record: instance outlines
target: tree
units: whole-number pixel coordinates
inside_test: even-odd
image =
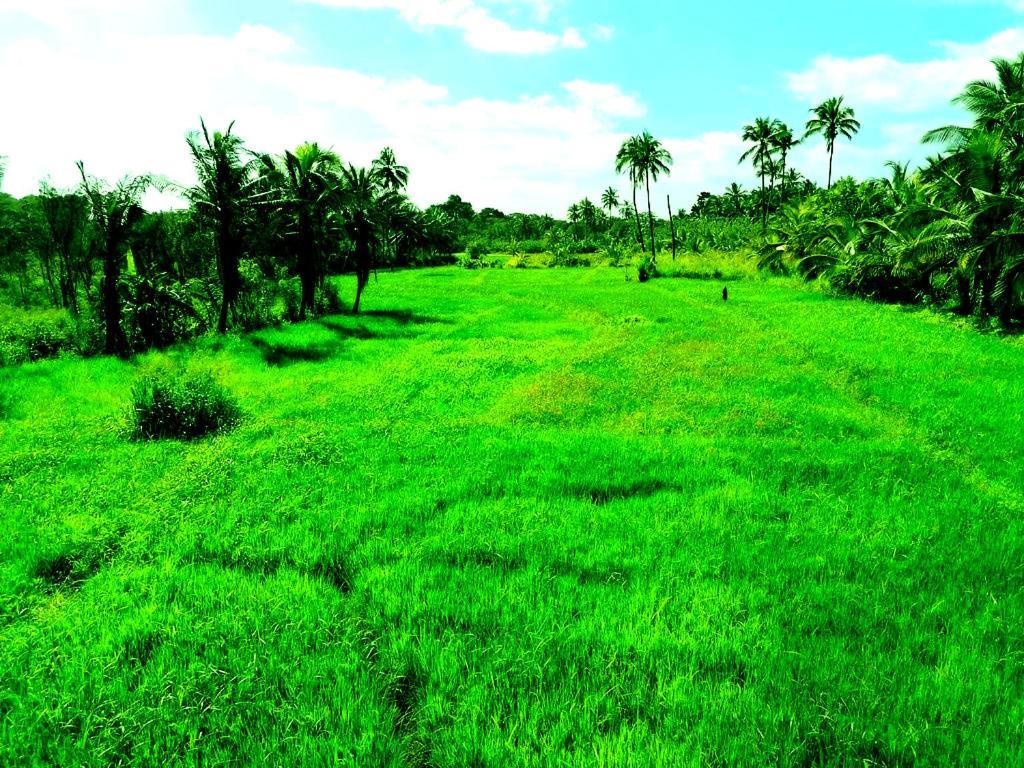
[[[371,165],[371,172],[375,180],[382,188],[396,192],[403,191],[408,185],[410,173],[409,168],[398,163],[394,151],[389,147],[385,147]]]
[[[745,151],[740,159],[740,163],[751,160],[757,173],[760,177],[761,185],[762,229],[767,229],[767,176],[771,163],[774,146],[775,130],[775,122],[769,118],[757,118],[754,122],[745,126],[743,132],[743,141],[753,145]]]
[[[578,203],[573,203],[567,211],[567,220],[572,225],[573,237],[578,240],[578,226],[582,217],[580,207]]]
[[[127,338],[121,324],[122,309],[120,295],[120,282],[123,264],[128,250],[128,241],[133,228],[145,213],[141,207],[141,197],[152,182],[149,176],[144,176],[124,179],[111,189],[98,180],[87,175],[83,163],[79,161],[78,166],[81,177],[81,191],[88,201],[91,218],[96,231],[97,248],[103,264],[103,276],[101,284],[101,303],[105,334],[104,350],[106,354],[125,355],[129,352]]]
[[[738,216],[744,214],[744,202],[746,198],[746,194],[740,185],[733,181],[726,191],[725,196],[730,203],[733,215]]]
[[[340,157],[332,151],[321,148],[316,142],[302,144],[293,151],[286,151],[279,161],[281,201],[287,220],[286,236],[293,246],[301,287],[300,317],[306,319],[307,313],[316,311],[316,292],[326,276],[325,261],[326,255],[332,244],[337,242],[340,233],[337,217],[342,197],[343,166]]]
[[[620,207],[621,203],[620,197],[618,191],[613,187],[609,187],[602,193],[601,200],[602,207],[608,212],[609,216],[613,215],[616,210]]]
[[[241,290],[242,280],[239,268],[245,248],[246,223],[257,197],[255,163],[251,157],[246,157],[243,139],[233,134],[234,122],[229,125],[227,131],[210,133],[201,118],[201,131],[187,134],[186,140],[192,157],[198,184],[183,191],[199,216],[214,232],[218,274],[221,285],[221,298],[217,332],[226,333],[229,310],[234,311]]]
[[[346,233],[354,245],[354,263],[357,279],[357,291],[352,312],[359,314],[362,296],[374,267],[381,211],[396,204],[397,193],[383,189],[377,184],[372,173],[351,165],[342,168],[341,203],[342,222]],[[448,202],[456,206],[463,211],[465,204],[453,195]]]
[[[772,143],[774,150],[780,154],[780,171],[779,175],[781,188],[781,195],[784,201],[786,197],[787,165],[789,153],[801,143],[794,135],[791,128],[782,121],[775,121]]]
[[[656,262],[657,256],[654,232],[654,221],[651,197],[651,187],[652,181],[656,183],[661,174],[670,174],[670,169],[673,162],[672,156],[659,140],[655,139],[651,133],[647,131],[635,137],[630,157],[631,176],[643,181],[646,188],[648,213],[649,233],[651,244],[652,262]]]
[[[79,279],[92,272],[86,263],[89,259],[88,246],[88,214],[86,199],[79,194],[60,192],[46,182],[40,186],[39,205],[46,225],[47,243],[46,247],[56,255],[57,278],[62,306],[77,315],[79,311],[77,286]]]
[[[588,197],[580,202],[579,207],[580,218],[584,225],[586,233],[588,237],[592,234],[597,224],[598,210],[594,204]]]
[[[638,135],[627,139],[620,148],[616,156],[615,167],[616,172],[620,174],[626,173],[631,183],[632,189],[632,212],[635,217],[637,242],[643,251],[647,251],[637,203],[637,190],[642,178],[638,175],[639,139]]]
[[[833,167],[836,141],[839,137],[843,137],[851,141],[861,128],[861,124],[855,117],[855,113],[853,109],[844,105],[844,97],[832,97],[810,111],[815,116],[807,122],[805,137],[821,135],[825,140],[829,156],[828,189],[832,186]]]

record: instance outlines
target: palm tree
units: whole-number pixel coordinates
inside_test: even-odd
[[[341,197],[342,161],[335,152],[321,148],[317,143],[304,143],[293,152],[287,150],[282,157],[284,204],[290,214],[290,234],[294,242],[301,287],[300,317],[305,318],[308,311],[315,311],[316,290],[325,277],[324,261],[329,245],[337,239],[336,213]]]
[[[743,140],[753,145],[744,152],[739,161],[741,163],[751,160],[761,180],[762,216],[762,229],[767,229],[767,185],[766,178],[771,162],[774,145],[775,129],[775,122],[769,118],[757,118],[754,122],[745,126],[743,130]]]
[[[835,148],[835,142],[840,137],[844,137],[851,141],[861,128],[861,124],[855,117],[855,113],[853,109],[844,105],[844,97],[832,97],[810,111],[815,116],[807,122],[805,136],[821,135],[825,140],[829,156],[828,189],[831,189]]]
[[[6,170],[7,161],[7,157],[0,155],[0,190],[2,187]]]
[[[651,242],[652,262],[656,262],[657,257],[654,230],[654,221],[651,197],[651,183],[657,181],[661,174],[670,174],[670,169],[673,162],[672,156],[659,140],[655,139],[650,132],[647,131],[631,139],[632,145],[629,155],[630,178],[643,182],[646,188],[647,198],[649,233]]]
[[[382,188],[377,182],[373,173],[350,165],[342,168],[341,203],[340,213],[345,231],[355,247],[355,269],[357,277],[357,292],[353,308],[354,313],[359,314],[362,294],[368,283],[373,268],[383,213],[396,205],[396,199],[400,197],[396,192]]]
[[[222,297],[217,331],[222,334],[226,332],[229,308],[233,311],[241,289],[242,282],[239,266],[245,247],[245,227],[257,195],[255,188],[257,177],[254,160],[246,155],[243,140],[233,134],[234,122],[229,125],[227,131],[210,133],[201,118],[201,132],[191,132],[186,138],[198,180],[196,185],[184,190],[185,197],[192,203],[198,215],[209,223],[213,231],[216,245],[218,274],[221,282]]]
[[[590,199],[586,198],[579,203],[581,221],[584,223],[586,234],[589,238],[597,224],[598,209]]]
[[[601,200],[602,208],[608,212],[609,216],[613,215],[614,211],[620,207],[621,203],[620,197],[618,191],[613,187],[608,187],[602,194]]]
[[[646,247],[637,202],[637,190],[641,179],[637,174],[636,160],[639,155],[639,137],[633,136],[624,141],[616,156],[615,171],[620,174],[626,173],[631,183],[632,189],[632,213],[635,217],[636,225],[637,241],[643,251],[646,251]]]
[[[801,143],[794,135],[790,127],[781,121],[775,121],[774,128],[774,135],[772,140],[773,148],[780,156],[780,179],[782,199],[786,198],[786,183],[787,165],[789,153]]]
[[[730,201],[734,215],[738,216],[743,213],[744,203],[746,194],[740,185],[733,181],[727,189],[725,194],[726,198]]]
[[[382,188],[397,192],[404,190],[408,185],[410,173],[408,167],[398,164],[393,150],[389,147],[385,147],[371,165],[371,172],[377,182]]]
[[[573,203],[568,210],[567,215],[567,219],[572,226],[574,238],[578,239],[578,225],[582,217],[581,206],[577,203]]]
[[[101,302],[105,333],[104,350],[106,354],[126,355],[129,350],[127,337],[121,324],[122,311],[120,293],[120,282],[122,269],[128,250],[128,241],[132,231],[144,214],[140,204],[142,196],[152,182],[149,176],[125,178],[110,190],[100,181],[87,175],[83,163],[79,162],[78,167],[81,178],[81,191],[88,202],[91,218],[96,231],[98,248],[103,264],[103,278],[101,284]]]

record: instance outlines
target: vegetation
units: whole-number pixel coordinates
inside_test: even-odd
[[[233,127],[185,137],[197,178],[181,211],[144,212],[144,193],[171,183],[147,175],[109,184],[80,170],[79,187],[0,199],[0,581],[0,765],[117,766],[256,764],[272,759],[286,765],[765,765],[798,766],[1021,765],[1024,708],[1021,427],[1024,303],[1024,58],[995,62],[996,80],[972,82],[958,98],[973,122],[927,133],[938,153],[919,169],[894,161],[883,179],[832,178],[836,143],[859,133],[855,111],[838,96],[815,108],[802,136],[776,117],[755,118],[742,133],[759,188],[701,193],[689,211],[656,215],[653,189],[674,164],[665,146],[647,131],[628,138],[608,165],[630,181],[631,196],[611,187],[569,205],[566,219],[475,208],[457,195],[421,210],[406,195],[411,172],[388,147],[366,168],[311,140],[277,154],[250,150]],[[820,137],[830,160],[824,189],[793,168],[793,148]]]
[[[640,287],[613,270],[443,270],[384,273],[365,310],[144,357],[144,368],[179,359],[214,373],[246,412],[235,430],[192,443],[130,441],[119,432],[138,366],[115,359],[64,359],[9,370],[0,390],[12,395],[12,416],[0,422],[3,537],[0,596],[0,763],[68,765],[265,762],[269,744],[283,764],[420,765],[946,765],[1020,765],[1022,581],[1020,418],[1024,363],[1020,340],[981,335],[921,312],[909,313],[807,291],[790,282],[740,282],[723,304],[718,283],[665,279]]]
[[[149,440],[165,438],[195,439],[236,426],[241,414],[236,401],[224,388],[217,384],[209,373],[197,373],[169,370],[159,370],[142,378],[132,389],[131,421],[134,435],[140,439]]]

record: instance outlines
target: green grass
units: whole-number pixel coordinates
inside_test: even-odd
[[[174,350],[169,355],[210,371],[239,398],[244,420],[231,433],[195,442],[130,440],[125,425],[133,382],[160,360],[52,360],[0,372],[0,765],[719,766],[1021,765],[1024,760],[1024,420],[1024,344],[964,329],[928,313],[833,299],[779,282],[735,282],[725,305],[717,281],[626,282],[622,270],[470,271],[453,268],[381,275],[366,296],[368,312]]]

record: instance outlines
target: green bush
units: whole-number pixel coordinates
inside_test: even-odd
[[[95,351],[89,331],[88,321],[75,318],[63,310],[0,310],[0,366],[14,365],[56,357],[63,353],[86,354]]]
[[[209,373],[198,373],[179,371],[161,371],[144,376],[133,388],[131,416],[134,438],[146,440],[171,438],[188,440],[230,429],[240,421],[241,412],[236,400],[227,390],[216,382]]]
[[[647,254],[644,254],[638,265],[638,279],[641,283],[646,282],[657,276],[657,272],[655,264]]]
[[[195,338],[207,330],[205,318],[197,308],[197,301],[189,287],[165,274],[156,274],[151,276],[133,275],[125,276],[120,284],[123,303],[123,315],[122,324],[132,349],[142,351],[153,348],[162,349],[179,342]]]
[[[316,295],[315,304],[316,315],[335,314],[340,314],[344,309],[342,299],[338,287],[336,283],[328,279],[325,281]]]
[[[289,322],[296,322],[300,319],[301,301],[301,289],[297,279],[292,278],[288,279],[282,279],[278,284],[278,291],[283,309],[283,318]]]
[[[236,305],[237,321],[242,330],[250,331],[277,325],[281,322],[282,318],[277,303],[279,288],[278,284],[265,276],[263,272],[254,261],[246,259],[240,262],[240,272],[242,279],[242,288]]]

